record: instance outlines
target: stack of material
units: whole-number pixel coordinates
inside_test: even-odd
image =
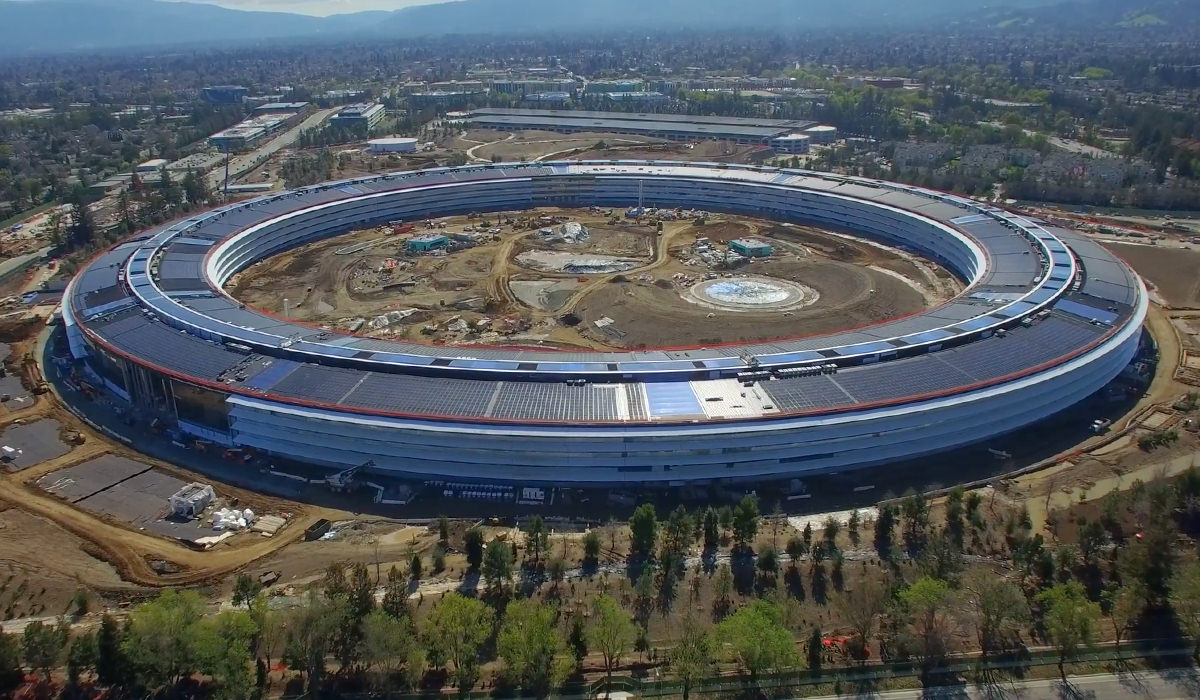
[[[249,508],[242,511],[235,509],[231,509],[221,508],[213,513],[212,518],[212,526],[214,530],[243,530],[255,520],[255,514]]]

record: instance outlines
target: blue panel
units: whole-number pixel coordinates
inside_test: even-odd
[[[740,358],[734,357],[726,357],[722,358],[715,358],[702,360],[701,362],[705,367],[714,369],[721,368],[730,368],[741,367],[744,363]]]
[[[453,360],[450,364],[451,367],[459,368],[489,370],[514,370],[518,369],[518,363],[514,362],[479,360]]]
[[[1070,300],[1064,299],[1057,302],[1053,307],[1057,309],[1079,317],[1089,321],[1096,320],[1111,325],[1120,317],[1116,314],[1105,309],[1100,309]]]
[[[271,365],[245,383],[246,387],[261,391],[268,391],[279,381],[297,367],[300,363],[285,359],[276,359]]]
[[[844,356],[866,354],[891,350],[895,350],[896,347],[885,341],[879,341],[877,342],[867,343],[834,349],[839,355]]]
[[[1008,306],[1005,310],[1012,315],[1017,316],[1027,313],[1033,310],[1036,306],[1035,304],[1025,301],[1021,301]]]
[[[995,319],[984,317],[978,317],[956,324],[956,326],[966,331],[973,331],[982,329],[997,323]]]
[[[543,362],[536,365],[538,371],[577,372],[603,372],[608,371],[608,363],[583,363],[561,362]]]
[[[800,351],[800,352],[762,355],[756,356],[762,364],[777,364],[801,362],[824,359],[824,356],[815,351]]]
[[[952,332],[942,329],[934,329],[932,330],[903,337],[904,340],[910,344],[920,344],[943,339],[953,336]]]
[[[1042,303],[1051,299],[1054,295],[1056,290],[1052,289],[1041,288],[1026,296],[1025,301],[1036,303]]]
[[[703,410],[699,400],[692,391],[690,384],[683,382],[660,382],[658,383],[648,383],[644,385],[647,396],[650,414],[654,416],[668,416],[703,415]]]
[[[393,363],[424,366],[429,365],[436,359],[434,357],[413,355],[398,353],[391,353],[377,352],[372,356],[372,360]]]
[[[694,370],[695,368],[690,361],[666,361],[664,362],[623,362],[619,364],[620,370],[629,372],[652,371]]]

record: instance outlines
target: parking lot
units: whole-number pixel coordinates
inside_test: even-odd
[[[38,481],[38,485],[45,490],[92,513],[164,536],[193,540],[216,535],[205,519],[189,521],[165,517],[169,514],[167,499],[185,485],[184,481],[144,463],[114,455],[103,455],[89,461],[48,474]]]

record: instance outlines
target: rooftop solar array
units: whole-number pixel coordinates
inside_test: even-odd
[[[905,402],[996,382],[1063,361],[1115,332],[1132,314],[1140,295],[1140,281],[1101,246],[1071,231],[1042,227],[1014,215],[951,196],[901,185],[778,169],[647,162],[502,165],[353,178],[229,206],[148,232],[101,254],[75,278],[69,291],[70,317],[87,331],[89,340],[188,382],[294,403],[392,415],[574,424],[693,422],[711,420],[737,410],[743,415],[849,410],[868,404]],[[513,210],[533,206],[535,191],[555,192],[538,178],[573,177],[584,186],[636,192],[647,178],[664,192],[675,192],[676,183],[703,183],[708,208],[738,210],[742,189],[731,190],[725,206],[711,193],[718,186],[748,188],[748,196],[790,198],[820,208],[832,193],[880,209],[864,209],[863,226],[879,226],[879,236],[896,236],[896,209],[926,217],[913,230],[912,236],[941,236],[970,268],[975,254],[983,263],[960,298],[917,315],[830,334],[722,347],[601,352],[442,346],[357,337],[295,324],[245,307],[228,297],[208,278],[211,267],[224,265],[234,242],[259,240],[243,231],[287,231],[292,221],[326,215],[313,207],[363,207],[374,215],[422,188],[438,184],[496,198],[495,206]],[[726,407],[723,391],[703,382],[732,380],[742,372],[839,363],[838,372],[756,380],[773,405]],[[429,206],[445,206],[455,195],[447,188]],[[253,263],[254,255],[240,255],[238,266]]]

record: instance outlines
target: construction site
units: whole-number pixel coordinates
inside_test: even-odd
[[[231,279],[227,290],[241,302],[302,322],[363,335],[442,344],[482,344],[604,349],[715,344],[808,335],[908,314],[937,304],[959,292],[959,282],[939,265],[906,253],[827,231],[745,217],[678,210],[592,210],[547,209],[410,222],[357,231],[274,256]],[[762,289],[786,289],[796,303],[769,302],[768,296],[726,303],[703,290],[747,289],[748,279]],[[759,240],[758,256],[741,246]]]

